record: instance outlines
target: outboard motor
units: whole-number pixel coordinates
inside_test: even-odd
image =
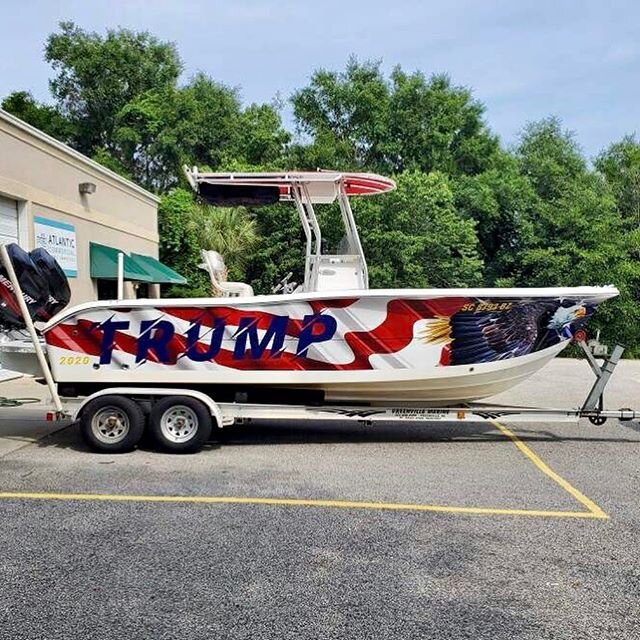
[[[40,269],[29,253],[23,250],[19,245],[13,243],[6,246],[7,251],[23,293],[24,299],[31,317],[35,320],[41,320],[48,316],[46,311],[48,307],[60,309],[59,304],[66,298],[68,303],[69,296],[65,292],[64,286],[59,282],[55,282],[55,292],[60,298],[51,295],[49,273]],[[0,265],[0,325],[7,329],[20,329],[26,327],[16,298],[13,286],[4,267]],[[50,261],[58,265],[44,250],[39,250],[47,254],[48,260],[38,253],[37,259],[44,264],[50,265]],[[50,297],[54,298],[55,304],[50,301]],[[62,274],[67,288],[66,277]]]
[[[67,306],[70,300],[71,294],[69,284],[67,277],[62,269],[55,259],[44,248],[36,248],[29,253],[31,258],[48,283],[49,295],[47,303],[36,314],[34,319],[38,320],[47,321],[56,314]]]

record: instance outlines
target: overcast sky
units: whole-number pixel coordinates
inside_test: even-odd
[[[108,26],[150,31],[160,38],[176,42],[188,76],[200,70],[227,84],[240,87],[244,101],[270,101],[278,94],[286,99],[294,89],[304,86],[314,68],[342,69],[350,53],[362,59],[381,59],[386,71],[399,63],[406,71],[447,72],[456,84],[467,85],[487,107],[486,118],[491,128],[509,145],[526,122],[553,114],[560,117],[590,157],[610,143],[637,130],[640,99],[640,2],[609,0],[469,0],[465,1],[399,0],[288,0],[267,2],[256,0],[110,0],[0,0],[0,98],[15,89],[29,89],[38,99],[46,101],[51,70],[42,58],[45,39],[61,20],[72,20],[85,29],[103,32]]]

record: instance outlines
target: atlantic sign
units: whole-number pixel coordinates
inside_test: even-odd
[[[73,225],[66,223],[48,219],[40,216],[34,216],[34,224],[35,246],[45,249],[50,255],[54,257],[65,273],[69,277],[77,277],[77,248],[75,228]]]

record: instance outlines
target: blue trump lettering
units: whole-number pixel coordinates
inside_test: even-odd
[[[274,316],[260,338],[258,331],[258,320],[253,317],[244,317],[239,319],[238,328],[233,337],[235,341],[232,358],[239,360],[247,358],[260,359],[269,350],[269,357],[278,358],[282,354],[289,321],[288,316]],[[159,362],[168,364],[172,360],[168,347],[176,332],[175,326],[169,320],[142,320],[140,324],[140,330],[136,348],[136,364],[148,360],[151,351]],[[199,322],[193,323],[186,332],[186,346],[184,357],[196,362],[212,361],[219,354],[222,348],[225,329],[225,319],[217,318],[210,332],[208,344],[201,344],[200,337],[202,326]],[[337,322],[331,315],[311,314],[304,316],[296,350],[297,357],[307,357],[309,348],[313,345],[330,340],[336,334]],[[102,330],[102,339],[100,349],[100,364],[107,364],[111,362],[117,332],[129,329],[131,322],[108,319],[102,323],[94,325],[93,330]]]
[[[112,354],[115,344],[114,340],[117,331],[128,329],[131,324],[127,321],[113,321],[111,318],[101,323],[96,323],[93,327],[94,330],[99,329],[103,332],[100,350],[100,364],[108,364],[111,362]]]
[[[153,349],[158,360],[163,363],[170,363],[170,357],[168,351],[168,345],[175,333],[175,327],[170,321],[162,320],[143,320],[140,324],[140,335],[137,342],[136,364],[148,359],[149,350]]]
[[[185,357],[195,362],[201,362],[211,360],[218,354],[221,348],[225,327],[225,323],[223,319],[218,318],[215,321],[208,347],[204,350],[200,349],[198,344],[200,340],[201,323],[195,323],[190,327],[186,333],[187,341],[187,348],[185,352]]]
[[[326,341],[331,339],[335,333],[337,328],[337,322],[332,316],[317,314],[303,316],[303,330],[300,332],[296,355],[306,357],[310,345],[317,343]]]
[[[287,316],[275,316],[266,330],[261,341],[258,336],[257,321],[255,318],[241,318],[239,322],[238,329],[235,335],[236,339],[233,355],[234,359],[245,359],[247,348],[247,339],[249,342],[249,347],[251,358],[256,359],[260,358],[268,348],[271,342],[271,357],[279,357],[283,348],[286,331],[289,319]]]

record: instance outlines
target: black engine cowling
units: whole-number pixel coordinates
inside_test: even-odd
[[[47,321],[56,314],[67,306],[70,300],[71,294],[68,280],[63,270],[54,258],[44,248],[36,248],[30,252],[30,256],[42,275],[46,278],[49,288],[49,296],[46,304],[37,313],[35,319]]]
[[[9,257],[15,271],[31,318],[35,320],[47,320],[67,305],[70,298],[69,284],[64,273],[55,260],[43,249],[36,249],[29,254],[17,244],[13,243],[6,246]],[[4,267],[0,265],[0,325],[8,329],[24,328],[25,324],[15,295],[14,288]]]

